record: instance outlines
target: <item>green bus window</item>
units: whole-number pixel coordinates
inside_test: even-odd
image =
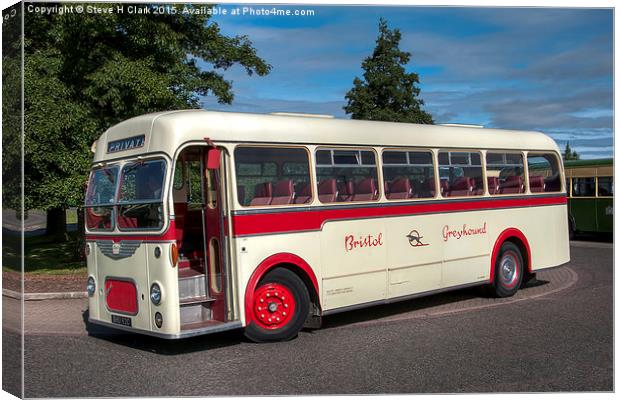
[[[595,197],[595,179],[596,178],[592,177],[573,178],[572,186],[573,188],[572,193],[573,197]]]
[[[612,197],[613,195],[613,177],[598,177],[598,196],[603,197]]]

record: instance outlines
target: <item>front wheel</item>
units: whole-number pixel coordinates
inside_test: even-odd
[[[253,294],[251,315],[252,320],[245,330],[245,335],[251,340],[257,342],[286,341],[294,338],[303,326],[309,311],[310,298],[306,287],[302,280],[292,271],[282,268],[276,268],[268,273],[262,278]]]
[[[513,296],[518,290],[521,284],[523,277],[523,258],[519,249],[516,245],[510,242],[504,242],[501,247],[495,263],[494,281],[491,287],[491,291],[493,295],[500,298]]]

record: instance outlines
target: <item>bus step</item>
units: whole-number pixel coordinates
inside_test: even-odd
[[[227,323],[219,321],[213,320],[207,320],[205,321],[201,321],[192,323],[182,324],[181,326],[181,330],[184,331],[198,329],[214,328],[213,329],[215,332],[218,326],[222,327],[226,325]]]
[[[194,303],[182,304],[180,308],[180,321],[181,325],[192,324],[204,321],[211,320],[211,310],[208,303],[204,302]]]
[[[184,305],[200,303],[206,303],[215,301],[215,299],[209,298],[205,296],[201,296],[197,297],[191,297],[181,298],[179,303],[183,306]]]
[[[179,295],[180,299],[201,297],[206,295],[206,287],[205,289],[206,279],[205,274],[199,274],[197,275],[183,277],[179,278]]]

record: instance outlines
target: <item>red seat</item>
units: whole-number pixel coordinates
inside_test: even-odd
[[[301,183],[299,184],[298,184],[295,192],[296,196],[294,200],[295,205],[296,204],[302,204],[307,203],[311,201],[311,184],[309,183]]]
[[[338,186],[338,201],[342,202],[351,201],[355,192],[354,187],[354,185],[353,181],[345,181],[347,182],[339,183]]]
[[[389,190],[386,191],[386,197],[389,199],[407,199],[412,197],[412,189],[410,180],[407,178],[399,178],[392,181],[389,185]]]
[[[292,204],[294,195],[294,185],[292,179],[282,180],[277,182],[274,189],[273,197],[270,204],[273,205],[279,205]]]
[[[544,192],[545,190],[545,183],[544,178],[545,177],[541,176],[531,175],[533,176],[529,176],[530,190],[532,192]]]
[[[263,205],[267,205],[271,204],[273,193],[273,186],[271,182],[265,182],[255,185],[255,191],[254,198],[250,201],[250,206]]]
[[[497,177],[488,177],[487,180],[489,194],[494,195],[499,194],[500,192],[500,187],[499,178]]]
[[[500,184],[500,192],[503,194],[508,194],[523,193],[524,189],[523,178],[519,175],[515,175],[513,176],[508,176],[505,181]]]
[[[473,194],[474,186],[474,182],[472,178],[463,176],[456,179],[450,187],[449,196],[469,196]]]
[[[378,197],[378,192],[376,184],[374,178],[367,178],[358,182],[355,186],[355,192],[352,197],[351,201],[363,201],[376,200]]]
[[[425,179],[424,184],[424,188],[425,186],[428,191],[429,195],[434,198],[436,192],[435,183],[435,179],[432,177],[430,177]],[[440,193],[443,195],[444,193],[443,188]]]
[[[337,188],[336,179],[332,178],[319,182],[318,187],[318,196],[320,201],[324,203],[329,203],[337,201],[338,192]]]

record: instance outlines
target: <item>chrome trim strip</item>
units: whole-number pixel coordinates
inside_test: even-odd
[[[321,312],[323,316],[340,313],[373,306],[389,304],[397,302],[404,301],[436,294],[444,292],[456,290],[488,284],[488,279],[468,284],[454,286],[428,291],[398,297],[379,300],[337,308]]]
[[[126,327],[122,325],[99,320],[95,320],[89,317],[88,322],[94,324],[124,331],[136,334],[143,334],[160,338],[169,339],[181,339],[195,336],[208,334],[242,328],[243,326],[240,321],[232,321],[209,327],[195,329],[173,334],[169,334],[145,330],[140,328]]]

